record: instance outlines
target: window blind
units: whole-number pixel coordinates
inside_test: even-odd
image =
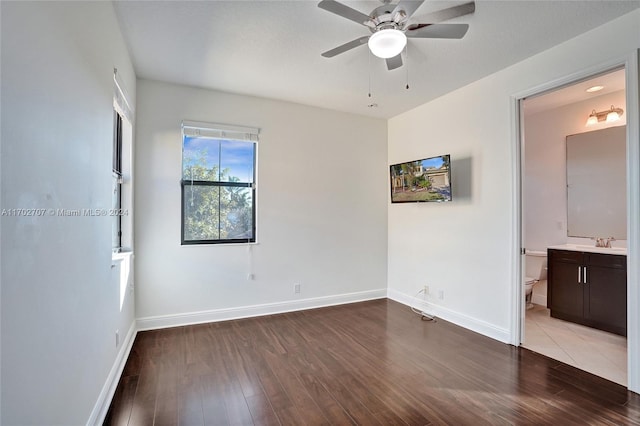
[[[113,106],[115,110],[131,124],[133,123],[133,119],[134,111],[130,104],[128,100],[129,99],[124,85],[119,76],[116,68],[114,68],[114,97]]]
[[[244,127],[220,124],[189,121],[182,121],[182,128],[184,136],[197,137],[202,137],[227,140],[233,140],[258,142],[259,128]]]

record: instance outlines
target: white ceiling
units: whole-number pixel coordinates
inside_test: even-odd
[[[526,117],[544,111],[587,100],[596,98],[603,95],[623,90],[625,89],[625,70],[621,69],[616,71],[604,74],[538,96],[526,99],[524,103],[524,113]],[[585,90],[594,86],[603,86],[602,90],[596,92],[590,93]]]
[[[330,59],[319,56],[322,52],[369,33],[367,28],[317,7],[318,1],[238,0],[234,1],[115,1],[114,5],[126,41],[129,47],[138,77],[288,101],[377,117],[389,118],[458,88],[640,7],[640,0],[510,1],[477,0],[475,13],[446,22],[470,23],[470,29],[462,40],[410,39],[408,47],[408,59],[400,70],[387,71],[384,61],[369,55],[365,45]],[[427,1],[416,11],[415,16],[460,4],[466,1]],[[344,1],[347,5],[367,14],[382,3],[377,1]],[[370,75],[372,98],[367,98]],[[410,89],[406,91],[407,63]],[[375,102],[378,108],[366,107]]]

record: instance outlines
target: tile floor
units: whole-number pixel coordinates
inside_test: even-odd
[[[625,386],[627,385],[627,341],[625,337],[550,317],[550,312],[545,306],[535,305],[532,309],[527,309],[526,314],[524,347],[594,374]]]

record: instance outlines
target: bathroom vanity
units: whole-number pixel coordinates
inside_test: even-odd
[[[626,249],[616,248],[607,248],[573,245],[563,245],[548,247],[548,306],[552,317],[581,324],[625,336],[627,332],[627,292]]]

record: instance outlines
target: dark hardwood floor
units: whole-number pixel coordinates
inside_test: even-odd
[[[439,319],[435,322],[422,321],[405,306],[390,300],[373,301],[257,318],[142,332],[137,336],[105,422],[109,425],[390,425],[503,425],[516,424],[539,425],[640,425],[640,397],[621,386],[522,348],[515,348],[469,331]]]

